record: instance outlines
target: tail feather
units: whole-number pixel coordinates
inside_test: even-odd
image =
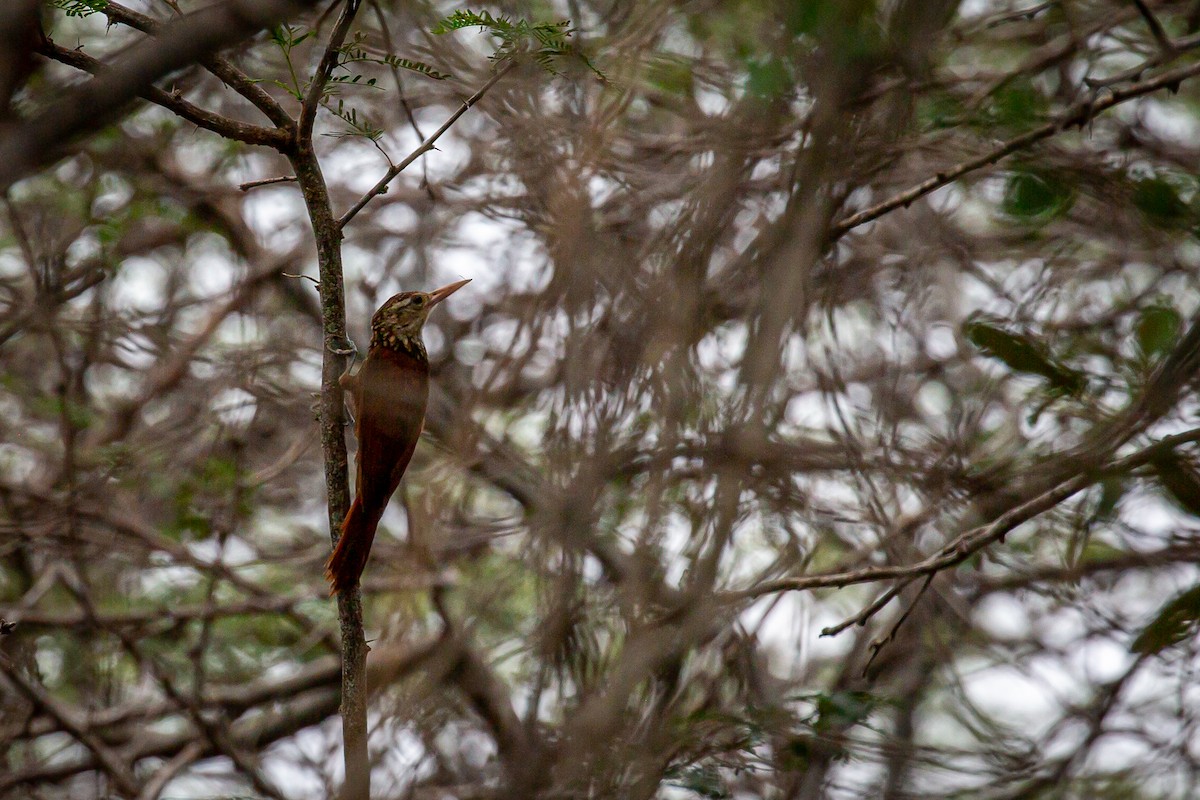
[[[339,539],[326,565],[326,578],[331,584],[331,594],[339,594],[357,584],[365,567],[378,523],[378,519],[372,520],[365,514],[360,498],[356,497],[343,522]]]

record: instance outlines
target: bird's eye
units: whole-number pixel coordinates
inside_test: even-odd
[[[421,295],[417,295],[413,297],[411,302],[414,306],[418,307],[422,306],[425,302],[425,297]]]

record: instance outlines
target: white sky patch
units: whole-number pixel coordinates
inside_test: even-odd
[[[310,350],[305,350],[300,353],[298,358],[288,365],[293,379],[301,386],[308,386],[315,389],[321,385],[321,353]]]
[[[101,177],[101,191],[92,203],[91,212],[96,218],[101,218],[114,212],[125,206],[133,198],[133,190],[129,183],[109,172]]]
[[[988,714],[1007,724],[1020,726],[1031,737],[1043,737],[1049,725],[1054,723],[1061,712],[1061,703],[1051,687],[1055,685],[1072,685],[1069,678],[1057,668],[1050,670],[1040,670],[1027,663],[1025,671],[1005,664],[964,674],[962,678],[964,689],[970,701]]]
[[[166,272],[160,264],[153,259],[135,256],[124,260],[109,282],[109,290],[112,296],[114,306],[148,312],[160,309],[165,286]]]
[[[303,800],[325,797],[325,787],[322,778],[311,769],[297,769],[297,761],[320,764],[324,761],[328,762],[328,769],[332,772],[338,759],[330,758],[330,740],[335,735],[333,731],[340,722],[336,717],[328,725],[303,729],[271,749],[263,760],[261,769],[276,786],[285,788],[287,797]],[[164,791],[163,796],[175,796],[173,782],[168,791]],[[211,796],[211,784],[208,784],[208,796]]]
[[[275,251],[287,251],[296,247],[305,236],[311,236],[311,231],[300,222],[306,218],[303,201],[295,184],[281,184],[252,189],[243,204],[243,210],[247,223],[255,232],[264,248]]]
[[[925,338],[925,346],[927,354],[934,359],[941,361],[951,359],[958,355],[958,341],[955,331],[949,325],[935,324],[928,329]]]
[[[1079,642],[1067,654],[1068,663],[1083,679],[1093,686],[1103,685],[1116,679],[1126,672],[1133,660],[1133,656],[1124,644],[1110,639],[1089,639]]]
[[[820,428],[829,424],[831,417],[823,396],[817,391],[795,394],[788,401],[785,411],[785,419],[791,425],[803,428]]]
[[[1158,135],[1181,145],[1192,146],[1200,135],[1200,124],[1193,112],[1181,107],[1175,102],[1164,102],[1154,97],[1146,97],[1140,101],[1137,109],[1146,125]]]
[[[241,347],[253,345],[261,341],[262,337],[259,320],[253,316],[237,313],[233,313],[222,320],[214,333],[213,340],[222,344]]]
[[[929,421],[935,424],[935,429],[945,424],[948,420],[949,411],[954,403],[954,398],[947,387],[939,381],[930,381],[917,389],[917,406]]]
[[[247,427],[253,419],[257,409],[257,401],[254,395],[240,388],[232,387],[218,393],[213,399],[211,404],[214,412],[222,423],[230,427],[239,429]]]
[[[203,245],[197,248],[191,255],[188,276],[194,290],[198,296],[213,297],[228,294],[238,279],[238,272],[231,263],[227,253],[221,248],[213,247],[211,242],[206,241]]]
[[[416,211],[410,206],[400,203],[394,203],[386,205],[381,205],[372,218],[372,225],[399,234],[411,232],[416,228],[420,220]]]
[[[191,542],[186,545],[189,551],[198,561],[209,564],[222,563],[234,566],[249,563],[255,557],[255,550],[237,537],[227,537],[223,548],[217,539],[213,537],[199,541]]]
[[[976,621],[994,637],[1019,638],[1027,634],[1032,624],[1028,609],[1013,597],[1008,595],[993,594],[983,600],[975,610]]]

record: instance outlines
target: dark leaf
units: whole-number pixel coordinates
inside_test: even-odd
[[[1148,219],[1154,225],[1167,228],[1176,228],[1185,224],[1190,216],[1188,207],[1180,197],[1175,187],[1165,179],[1156,177],[1143,179],[1136,183],[1132,197],[1133,203]]]
[[[1154,619],[1143,629],[1130,646],[1131,652],[1149,655],[1160,653],[1166,648],[1185,640],[1194,634],[1200,615],[1200,586],[1195,586],[1171,600],[1161,607]]]
[[[1084,376],[1079,372],[1057,363],[1049,358],[1041,347],[1028,337],[1005,330],[995,325],[980,321],[973,321],[966,324],[964,331],[969,340],[983,352],[1002,361],[1014,371],[1038,375],[1047,379],[1054,388],[1073,394],[1081,392],[1086,382]]]
[[[1101,494],[1095,511],[1094,520],[1106,520],[1111,519],[1119,501],[1126,491],[1125,483],[1118,477],[1105,479],[1101,484]]]
[[[1003,211],[1011,217],[1024,221],[1043,221],[1063,214],[1071,207],[1074,197],[1071,187],[1063,180],[1049,173],[1042,171],[1017,171],[1009,177],[1002,205]]]
[[[1195,516],[1200,516],[1200,477],[1190,462],[1180,458],[1173,453],[1155,458],[1152,463],[1160,484],[1182,509]]]
[[[1135,327],[1138,346],[1143,356],[1147,359],[1165,355],[1171,351],[1178,339],[1182,328],[1182,317],[1175,309],[1167,306],[1151,306],[1143,311]]]

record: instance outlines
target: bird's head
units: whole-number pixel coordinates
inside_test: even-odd
[[[471,281],[467,279],[447,285],[432,292],[401,292],[388,299],[372,316],[372,346],[380,346],[424,353],[421,337],[421,331],[431,309],[447,297]]]

